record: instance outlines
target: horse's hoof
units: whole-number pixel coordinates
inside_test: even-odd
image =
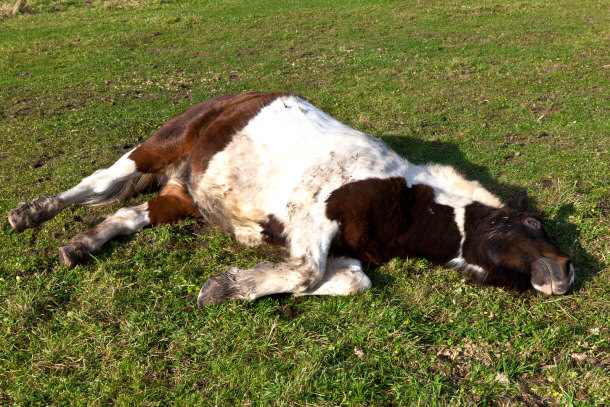
[[[55,216],[61,209],[61,201],[55,196],[44,196],[29,202],[20,202],[17,207],[11,210],[8,214],[8,221],[15,232],[21,232],[26,229],[34,227]]]
[[[209,278],[204,284],[201,289],[197,299],[198,307],[201,308],[212,305],[217,305],[228,301],[236,297],[235,287],[230,283],[234,283],[228,277],[227,273],[223,273]]]
[[[58,251],[59,253],[59,259],[60,263],[65,265],[69,268],[72,268],[79,264],[83,263],[89,256],[91,252],[87,246],[80,244],[72,244],[68,243],[59,247]]]

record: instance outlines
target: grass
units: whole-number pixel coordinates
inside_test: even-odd
[[[87,264],[69,270],[58,265],[57,246],[125,204],[102,208],[73,207],[39,228],[15,235],[5,220],[0,225],[0,404],[5,405],[369,405],[608,405],[610,390],[610,175],[608,113],[608,6],[602,2],[432,1],[410,3],[368,0],[295,2],[249,1],[104,1],[34,0],[24,3],[20,13],[0,20],[0,212],[5,214],[20,201],[65,190],[96,169],[108,165],[188,105],[222,94],[253,90],[285,90],[300,93],[337,119],[382,138],[400,153],[419,163],[430,161],[451,164],[504,198],[519,188],[527,188],[552,237],[577,263],[576,287],[570,295],[553,298],[474,285],[457,272],[435,267],[420,259],[394,260],[377,269],[367,270],[375,286],[364,295],[342,298],[294,298],[282,296],[197,310],[194,299],[205,278],[230,266],[244,267],[283,256],[276,247],[248,248],[194,220],[145,230],[135,236],[117,239]]]

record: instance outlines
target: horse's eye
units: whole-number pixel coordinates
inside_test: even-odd
[[[524,223],[529,227],[535,229],[540,229],[541,227],[541,222],[534,218],[529,217],[525,219]]]

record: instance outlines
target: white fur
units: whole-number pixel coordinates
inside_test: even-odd
[[[138,232],[150,224],[150,220],[148,212],[148,203],[145,203],[138,206],[126,208],[122,208],[113,214],[107,217],[101,224],[96,227],[98,241],[104,243],[116,236],[130,234]]]
[[[460,255],[446,263],[447,266],[453,268],[474,274],[484,274],[484,269],[476,265],[470,264],[464,259],[460,252]]]
[[[121,183],[131,178],[141,175],[136,168],[135,162],[129,158],[132,150],[125,154],[109,168],[96,171],[91,175],[85,178],[76,186],[58,195],[58,198],[64,202],[66,207],[74,203],[80,203],[96,195],[103,195]]]
[[[453,207],[456,214],[456,223],[464,241],[464,207],[475,200],[497,207],[501,206],[500,200],[484,189],[479,183],[466,180],[452,168],[438,165],[417,166],[402,158],[380,140],[344,125],[299,97],[289,96],[279,98],[264,108],[234,137],[227,147],[212,158],[205,173],[194,176],[191,192],[204,214],[234,234],[241,243],[252,245],[262,241],[260,223],[272,214],[284,225],[291,255],[294,259],[304,259],[311,267],[314,275],[324,274],[326,256],[332,240],[338,229],[338,225],[328,220],[325,214],[327,197],[336,189],[350,182],[371,178],[405,177],[408,185],[426,184],[434,188],[436,203]],[[449,263],[476,271],[480,269],[468,263],[462,258],[461,245],[458,256]]]

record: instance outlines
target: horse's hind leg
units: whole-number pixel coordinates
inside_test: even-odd
[[[108,216],[105,220],[93,228],[79,234],[63,245],[59,249],[59,259],[61,263],[66,265],[71,268],[82,262],[91,254],[98,252],[104,244],[115,236],[135,233],[141,230],[150,223],[148,208],[149,202],[137,206],[126,208],[122,208],[113,214]]]
[[[158,197],[141,205],[121,209],[109,216],[102,222],[96,226],[76,236],[59,248],[59,261],[69,267],[73,267],[82,262],[92,254],[98,252],[106,242],[119,235],[126,235],[140,232],[145,226],[173,222],[190,216],[197,217],[201,216],[191,197],[180,182],[172,179],[165,186]]]
[[[16,232],[20,232],[28,228],[34,227],[52,218],[68,206],[75,203],[92,204],[110,201],[118,193],[126,180],[142,175],[136,168],[136,162],[130,158],[130,152],[121,157],[115,164],[108,168],[100,170],[85,178],[76,186],[55,196],[43,196],[29,202],[23,203],[9,212],[8,217],[9,223]]]

